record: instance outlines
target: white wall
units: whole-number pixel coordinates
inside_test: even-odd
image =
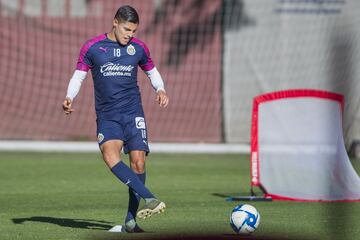
[[[337,1],[331,0],[316,1],[268,0],[246,0],[237,2],[241,4],[237,9],[239,15],[237,19],[225,19],[223,90],[224,94],[225,140],[231,143],[245,143],[250,141],[250,133],[252,102],[253,97],[263,93],[293,88],[309,88],[320,89],[345,94],[345,108],[344,131],[346,140],[360,139],[360,116],[359,112],[360,100],[360,1],[356,0]],[[229,27],[230,21],[238,21],[237,27]]]

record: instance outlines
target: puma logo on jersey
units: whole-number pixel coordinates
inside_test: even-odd
[[[99,49],[106,53],[107,52],[107,48],[101,47],[99,47]]]

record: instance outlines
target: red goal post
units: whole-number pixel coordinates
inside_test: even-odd
[[[348,157],[344,144],[342,128],[342,122],[344,107],[344,99],[343,95],[322,90],[308,89],[292,89],[262,94],[254,98],[253,103],[251,134],[251,154],[250,161],[251,189],[258,186],[265,194],[265,196],[277,200],[314,201],[360,201],[360,178],[354,170]]]

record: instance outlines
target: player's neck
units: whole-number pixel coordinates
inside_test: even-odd
[[[107,33],[107,38],[111,40],[111,41],[115,41],[116,42],[117,41],[114,33],[113,30],[111,32]]]

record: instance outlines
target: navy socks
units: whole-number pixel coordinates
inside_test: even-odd
[[[148,190],[139,178],[133,171],[133,170],[128,167],[123,161],[121,161],[111,168],[111,170],[116,177],[134,191],[142,198],[146,199],[147,198],[155,198],[153,194]]]
[[[139,205],[141,199],[139,195],[131,189],[129,187],[129,200],[128,211],[125,219],[125,223],[129,222],[130,220],[135,219],[136,213],[138,209]],[[141,182],[145,185],[146,175],[145,171],[144,173],[140,174],[137,174],[137,175]]]

